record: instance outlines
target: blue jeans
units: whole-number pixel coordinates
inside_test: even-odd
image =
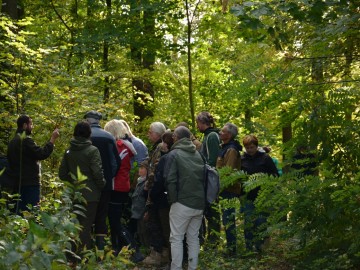
[[[222,218],[225,229],[227,244],[227,248],[232,252],[236,252],[236,209],[233,207],[229,208],[222,209]],[[238,198],[238,195],[234,193],[226,191],[224,191],[219,195],[224,199],[231,199]]]
[[[245,239],[246,249],[250,251],[252,250],[254,245],[257,251],[260,251],[261,247],[265,240],[259,235],[267,229],[264,226],[267,220],[267,213],[258,213],[255,208],[254,201],[247,200],[241,208],[241,212],[244,213],[244,235]]]
[[[26,206],[29,204],[33,206],[37,205],[39,203],[40,199],[40,185],[37,185],[33,186],[22,186],[20,190],[20,199],[21,199],[18,203],[19,208],[17,208],[21,211],[28,210],[28,208]]]

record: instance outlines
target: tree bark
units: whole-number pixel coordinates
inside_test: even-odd
[[[137,9],[139,4],[136,0],[132,0],[130,7],[135,16],[133,26],[137,35],[134,35],[133,39],[130,45],[131,54],[131,58],[136,66],[140,69],[144,68],[151,71],[155,62],[155,47],[153,43],[155,39],[155,14],[151,7],[147,7],[147,9],[141,12]],[[154,100],[155,93],[152,84],[149,79],[136,77],[132,79],[133,93],[133,98],[134,102],[133,106],[134,110],[134,115],[141,121],[148,117],[153,116],[152,101],[146,98],[148,94]],[[141,20],[143,23],[143,28],[136,22]],[[150,3],[146,4],[150,6]]]
[[[108,68],[109,50],[109,45],[107,40],[104,40],[103,49],[103,68],[105,72],[108,71],[109,67]],[[103,100],[104,104],[105,104],[109,101],[110,95],[110,88],[109,83],[110,85],[110,80],[109,76],[106,75],[104,79],[105,83],[104,87]],[[112,3],[111,0],[106,0],[107,12],[107,18],[109,18],[111,14],[111,7]]]
[[[1,12],[5,14],[9,15],[9,17],[15,20],[19,19],[21,14],[23,13],[19,7],[18,4],[18,0],[3,0],[2,3],[2,5]]]
[[[185,1],[186,7],[187,28],[187,50],[188,70],[188,86],[189,102],[191,117],[191,124],[193,131],[195,128],[195,113],[193,97],[193,89],[192,72],[191,51],[191,40],[192,28],[191,21],[189,13],[189,9],[188,0]]]

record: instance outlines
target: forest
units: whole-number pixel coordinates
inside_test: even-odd
[[[220,250],[200,253],[199,269],[360,269],[360,263],[360,171],[360,4],[354,0],[139,0],[0,0],[0,129],[0,155],[6,155],[7,145],[15,133],[17,116],[24,114],[31,116],[34,122],[33,138],[39,145],[46,143],[55,127],[59,127],[60,135],[51,157],[42,162],[42,200],[39,208],[23,216],[14,215],[7,209],[9,193],[0,199],[0,269],[69,269],[63,251],[69,248],[69,239],[75,239],[80,228],[72,222],[75,206],[72,202],[77,187],[66,187],[58,177],[59,164],[72,136],[74,126],[90,110],[97,110],[105,116],[102,124],[111,119],[125,119],[134,133],[150,146],[147,136],[149,124],[154,121],[160,121],[170,128],[183,121],[187,122],[195,136],[201,140],[203,135],[196,129],[195,116],[203,110],[213,115],[219,128],[229,121],[239,127],[239,142],[247,134],[256,134],[261,145],[271,145],[271,155],[279,159],[284,172],[282,176],[245,179],[237,173],[223,175],[232,182],[241,179],[249,190],[261,184],[263,188],[255,204],[269,213],[268,228],[271,240],[264,254],[247,255],[240,249],[238,258],[226,258]],[[135,269],[125,250],[115,259],[110,252],[100,255],[88,250],[77,269]],[[317,171],[316,175],[298,176],[289,169],[298,147],[304,147],[316,157]],[[242,235],[242,214],[237,213],[238,234]],[[240,236],[240,246],[245,245]]]

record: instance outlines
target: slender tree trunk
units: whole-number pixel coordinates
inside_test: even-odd
[[[191,51],[191,40],[192,28],[190,16],[189,11],[189,7],[188,0],[185,0],[186,7],[187,27],[187,50],[188,70],[188,86],[189,102],[191,117],[191,124],[193,131],[195,128],[195,113],[193,97],[193,89],[192,72]]]
[[[292,139],[292,127],[291,123],[282,127],[282,141],[283,145],[285,144]],[[283,166],[282,170],[283,170],[284,173],[287,173],[289,170],[290,169],[289,166]],[[283,161],[286,160],[287,157],[283,154],[282,157]],[[282,114],[286,114],[285,110],[284,112],[283,110]]]
[[[345,80],[350,79],[351,79],[351,67],[353,60],[354,44],[352,39],[348,39],[345,44],[346,48],[345,53],[345,58],[346,60],[344,70],[344,76],[343,76]],[[348,106],[350,107],[346,108],[345,116],[345,120],[351,121],[352,117],[352,113],[355,108],[355,106]]]
[[[107,40],[104,40],[103,49],[103,68],[105,72],[108,71],[109,67],[108,68],[109,50],[109,45]],[[109,83],[110,85],[110,80],[109,76],[106,75],[104,79],[105,83],[104,88],[104,93],[103,100],[105,104],[109,101],[110,95],[110,88]],[[106,0],[107,12],[107,16],[108,20],[111,14],[111,8],[112,4],[111,0]]]
[[[245,127],[251,134],[254,130],[253,125],[252,126],[251,119],[251,110],[247,108],[246,107],[244,115],[245,117]]]

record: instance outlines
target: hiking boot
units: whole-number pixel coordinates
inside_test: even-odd
[[[146,265],[159,266],[161,265],[162,259],[161,253],[157,252],[152,248],[149,256],[146,257],[142,262],[142,263]]]

